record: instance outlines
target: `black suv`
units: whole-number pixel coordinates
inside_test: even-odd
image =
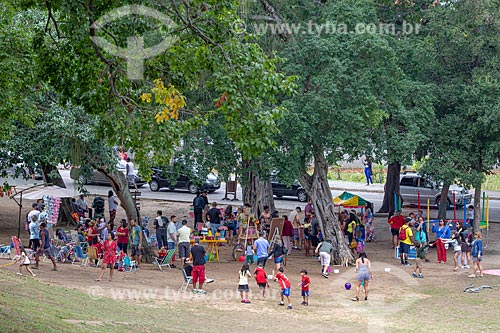
[[[288,186],[279,182],[279,180],[275,177],[271,175],[271,183],[272,187],[273,195],[279,198],[286,196],[296,197],[300,202],[304,202],[308,201],[308,196],[305,190],[297,179],[295,182]]]
[[[169,188],[170,190],[179,189],[183,189],[187,190],[191,193],[195,193],[206,190],[210,193],[214,192],[220,188],[221,184],[217,176],[212,172],[208,174],[204,182],[183,174],[179,175],[176,181],[172,181],[173,175],[173,170],[169,167],[161,168],[153,167],[153,174],[150,182],[149,183],[150,190],[155,192],[158,191],[162,188]]]

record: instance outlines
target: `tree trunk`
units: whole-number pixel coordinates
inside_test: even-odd
[[[474,201],[474,225],[473,232],[475,233],[480,231],[480,224],[482,217],[481,210],[482,190],[482,186],[481,181],[479,181],[475,184]]]
[[[400,173],[401,165],[399,161],[395,161],[388,165],[388,169],[383,201],[382,205],[378,211],[378,213],[388,213],[392,211],[396,210],[394,196],[396,193],[397,198],[400,198]]]
[[[119,171],[115,170],[111,170],[111,171],[104,167],[94,166],[95,169],[103,173],[109,180],[115,193],[120,201],[120,205],[125,211],[128,220],[133,219],[140,224],[140,214],[136,207],[133,197],[129,189],[128,183],[123,173]]]
[[[124,174],[116,169],[110,170],[105,167],[103,167],[92,165],[95,169],[103,173],[109,180],[115,193],[120,201],[120,205],[125,211],[128,220],[133,219],[137,222],[138,225],[141,225],[140,217],[140,213],[136,206],[129,188],[128,183]],[[143,261],[152,262],[154,254],[153,250],[148,243],[146,237],[143,237],[142,246],[142,253]]]
[[[449,189],[451,184],[450,182],[444,182],[440,197],[440,203],[438,209],[439,209],[438,214],[438,219],[445,219],[447,218],[448,198]]]
[[[50,165],[42,165],[41,167],[43,175],[43,178],[46,183],[48,183],[64,188],[66,188],[66,186],[63,179],[60,174],[57,168],[57,167]]]
[[[340,228],[339,222],[336,213],[336,209],[333,203],[333,199],[329,185],[327,176],[328,170],[328,165],[323,152],[317,148],[314,153],[314,172],[312,176],[304,172],[300,177],[301,183],[306,190],[314,205],[314,211],[318,219],[320,228],[323,235],[323,239],[331,241],[334,248],[332,261],[336,264],[353,263],[355,258],[345,241],[344,236]]]
[[[259,174],[258,169],[256,170],[252,163],[256,163],[251,161],[243,161],[244,169],[248,169],[245,173],[247,178],[243,187],[243,202],[251,205],[252,211],[258,218],[263,211],[263,206],[269,206],[271,214],[275,211],[274,196],[273,198],[271,182],[268,177],[262,178]]]
[[[63,188],[67,188],[56,166],[50,165],[45,165],[45,164],[40,166],[43,174],[43,178],[45,183],[49,183]],[[71,214],[73,213],[73,206],[70,198],[61,198],[61,202],[59,212],[58,222],[66,222],[67,225],[72,224],[76,224]]]

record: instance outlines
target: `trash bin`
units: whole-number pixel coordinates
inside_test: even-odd
[[[235,181],[228,181],[226,184],[226,192],[229,193],[236,193],[237,186],[237,182]]]

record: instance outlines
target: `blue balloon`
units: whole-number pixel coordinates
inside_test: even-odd
[[[345,282],[345,288],[346,290],[350,290],[351,289],[351,285],[348,281],[346,284]]]

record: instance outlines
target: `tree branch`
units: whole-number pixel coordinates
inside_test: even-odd
[[[278,33],[278,34],[282,40],[286,41],[288,40],[290,36],[285,26],[282,18],[278,11],[275,8],[268,0],[260,0],[260,2],[265,10],[269,16],[271,16],[278,25],[279,26]]]
[[[45,4],[48,11],[48,15],[47,20],[45,27],[45,32],[48,32],[51,36],[49,26],[51,20],[53,24],[56,31],[56,32],[58,39],[59,39],[63,38],[61,37],[57,21],[53,15],[51,4],[50,0],[45,0]]]
[[[183,25],[188,28],[192,31],[208,44],[217,47],[221,50],[222,55],[224,59],[231,68],[233,68],[232,63],[230,59],[227,55],[224,49],[220,44],[215,42],[211,38],[206,35],[197,27],[193,23],[190,16],[188,15],[184,17],[177,6],[174,0],[169,1],[172,5],[174,12],[178,18],[182,21]],[[185,0],[182,0],[184,7],[189,7]],[[189,11],[186,12],[189,14]]]

